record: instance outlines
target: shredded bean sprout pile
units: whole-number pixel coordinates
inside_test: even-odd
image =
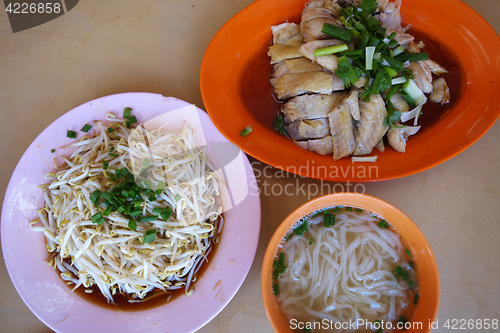
[[[52,253],[48,263],[59,270],[63,279],[74,286],[73,290],[83,285],[89,293],[96,285],[109,302],[113,302],[113,295],[120,293],[132,302],[142,301],[159,294],[152,292],[155,288],[170,295],[169,290],[184,288],[187,295],[192,294],[198,270],[218,238],[223,222],[218,180],[220,180],[205,155],[205,150],[198,147],[195,141],[194,129],[186,125],[180,133],[163,133],[158,130],[147,131],[141,127],[131,129],[129,119],[117,119],[113,113],[107,113],[106,120],[115,122],[108,125],[100,121],[93,122],[99,132],[93,136],[87,136],[63,148],[77,148],[70,157],[62,157],[64,164],[45,176],[51,183],[42,186],[46,206],[38,211],[38,218],[29,223],[32,229],[44,233],[47,241],[47,250]],[[96,194],[111,195],[118,185],[124,196],[102,201]],[[114,199],[125,202],[117,210],[107,209]],[[133,218],[126,215],[126,204],[137,211]],[[130,184],[120,174],[136,175]],[[127,192],[127,186],[138,191]],[[171,214],[159,214],[160,210]],[[133,198],[126,199],[130,192]]]

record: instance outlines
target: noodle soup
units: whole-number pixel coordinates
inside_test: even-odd
[[[391,224],[380,217],[358,208],[340,206],[315,212],[297,223],[284,238],[273,265],[273,290],[275,301],[282,313],[284,321],[290,324],[291,329],[300,332],[386,332],[396,328],[404,328],[407,321],[412,319],[419,295],[417,276],[411,250],[403,244],[401,238]]]

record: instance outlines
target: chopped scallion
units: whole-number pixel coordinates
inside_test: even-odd
[[[341,52],[346,51],[348,50],[348,46],[345,44],[339,44],[341,45],[336,45],[328,47],[317,49],[314,52],[314,56],[317,57],[332,54]]]
[[[153,242],[156,236],[157,232],[155,229],[150,229],[152,230],[147,230],[145,233],[143,243],[148,243]]]
[[[125,118],[130,118],[132,109],[128,107],[124,109],[123,116]]]
[[[81,130],[83,132],[88,132],[92,127],[91,125],[87,124],[85,124]]]
[[[245,137],[252,132],[251,124],[250,126],[249,124],[246,128],[239,133],[242,137]]]
[[[70,138],[75,139],[77,135],[75,131],[69,130],[67,132],[67,137]]]
[[[375,51],[375,47],[373,46],[367,46],[365,50],[365,66],[366,70],[372,70],[373,60],[374,55]]]

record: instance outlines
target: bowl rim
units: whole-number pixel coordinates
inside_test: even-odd
[[[440,282],[437,264],[432,250],[424,235],[417,226],[409,217],[396,207],[376,197],[364,194],[352,193],[339,193],[335,194],[329,194],[316,198],[305,203],[289,214],[280,224],[269,241],[264,257],[261,272],[261,289],[265,310],[273,328],[277,332],[294,332],[284,322],[276,305],[272,289],[272,265],[280,245],[285,235],[290,229],[295,224],[302,218],[319,209],[340,205],[358,207],[375,213],[387,220],[408,243],[412,243],[411,250],[418,273],[420,291],[419,302],[412,321],[422,323],[422,329],[410,329],[405,332],[430,332],[430,322],[435,322],[438,312],[440,297]],[[419,240],[414,242],[414,238]]]

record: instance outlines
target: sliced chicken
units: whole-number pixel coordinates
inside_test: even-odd
[[[300,26],[294,23],[283,23],[276,26],[272,26],[271,28],[273,36],[273,44],[276,45],[299,46],[303,44],[304,40],[302,35],[300,31]]]
[[[327,136],[321,139],[302,141],[294,141],[295,144],[303,149],[311,151],[321,155],[328,155],[332,154],[333,149],[332,146],[332,138],[331,136]]]
[[[430,69],[428,65],[423,61],[414,61],[416,62],[411,62],[407,69],[410,69],[414,77],[413,80],[421,91],[425,93],[429,93],[433,91],[432,80],[432,74]]]
[[[304,119],[315,119],[327,117],[330,112],[332,111],[333,107],[342,101],[346,96],[346,92],[338,92],[328,95],[317,94],[313,95],[304,95],[298,96],[290,100],[281,107],[281,110],[285,117],[285,121],[288,125],[297,120]]]
[[[327,39],[325,40],[316,40],[308,42],[304,44],[300,47],[299,52],[307,58],[317,63],[327,69],[333,72],[334,70],[338,69],[339,58],[333,54],[316,57],[314,55],[314,50],[336,45],[344,44],[346,42],[336,39]]]
[[[302,55],[299,51],[300,46],[293,46],[281,45],[277,44],[279,45],[273,45],[269,47],[268,57],[269,55],[271,59],[271,64],[274,64],[284,60],[298,58],[302,57]]]
[[[389,28],[386,30],[386,34],[387,36],[393,33],[394,31],[396,34],[397,35],[393,38],[399,43],[397,44],[402,45],[404,46],[414,41],[414,37],[411,35],[407,33],[398,30],[394,30]]]
[[[378,5],[377,7],[383,10],[378,14],[374,15],[376,19],[382,22],[382,26],[394,30],[401,30],[401,16],[400,14],[401,0],[397,0],[394,2],[389,2],[389,4],[387,0],[378,0]]]
[[[317,64],[306,58],[302,57],[303,58],[292,59],[286,60],[275,65],[273,73],[273,77],[279,77],[285,74],[294,73],[300,73],[314,71],[320,71],[324,69],[321,65]]]
[[[429,59],[425,61],[429,67],[432,73],[438,75],[449,73],[446,69],[434,61],[430,59]]]
[[[354,86],[359,89],[359,88],[363,88],[365,85],[369,80],[368,76],[364,75],[363,75],[352,85]]]
[[[406,142],[409,136],[417,133],[421,126],[408,126],[406,127],[398,128],[394,128],[390,130],[387,134],[388,141],[391,146],[397,151],[401,153],[404,153],[406,149]]]
[[[438,78],[432,82],[433,88],[433,90],[429,97],[432,102],[442,104],[440,105],[446,104],[450,102],[450,94],[448,86],[444,78]]]
[[[330,130],[332,136],[333,158],[336,161],[343,157],[351,155],[356,150],[356,142],[354,136],[354,121],[351,114],[357,112],[359,115],[358,96],[358,91],[353,91],[340,103],[336,106],[328,116],[329,120]]]
[[[341,7],[337,2],[337,0],[325,0],[324,5],[325,8],[331,11],[333,16],[337,19],[339,19],[341,15],[340,16],[340,11]]]
[[[328,119],[326,118],[319,118],[321,119],[309,120],[299,120],[285,127],[286,132],[292,139],[296,141],[312,139],[317,139],[322,138],[330,134]]]
[[[360,115],[361,120],[357,123],[357,127],[354,131],[355,138],[357,146],[354,155],[359,156],[370,154],[374,147],[382,138],[387,131],[389,126],[383,126],[384,119],[387,117],[387,112],[382,96],[378,95],[371,95],[369,103],[363,100],[359,101]]]
[[[271,79],[271,83],[273,87],[278,99],[285,99],[307,93],[311,93],[330,94],[334,91],[339,91],[345,89],[342,79],[333,74],[321,71],[314,71],[316,72],[293,73],[283,75],[280,77]]]
[[[314,40],[327,39],[331,38],[331,36],[321,32],[324,24],[327,23],[337,26],[342,27],[343,25],[341,22],[333,18],[329,19],[320,17],[321,18],[315,18],[310,20],[306,22],[301,22],[301,32],[304,37],[304,41],[307,42]]]
[[[381,152],[384,152],[385,150],[384,142],[383,137],[375,146],[375,148]]]
[[[401,113],[405,113],[410,111],[410,105],[406,101],[399,93],[395,93],[390,99],[390,100],[393,105],[395,109],[401,111]]]

